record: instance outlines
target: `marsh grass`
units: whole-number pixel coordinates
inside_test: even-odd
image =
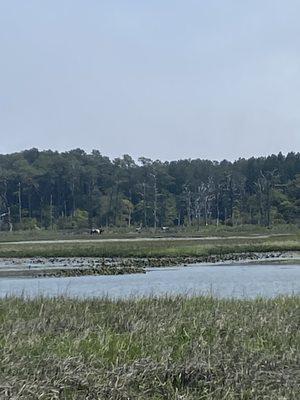
[[[213,240],[163,240],[157,241],[149,240],[141,241],[111,242],[95,242],[83,241],[76,243],[72,242],[54,243],[43,243],[39,242],[25,243],[0,243],[0,257],[187,257],[191,256],[198,257],[203,257],[211,255],[223,255],[232,253],[236,253],[280,251],[300,251],[300,237],[296,235],[291,236],[286,236],[266,238],[253,238],[249,239],[241,238],[225,238]]]
[[[0,399],[113,399],[117,400],[142,399],[196,400],[201,399],[298,399],[300,395],[299,386],[299,325],[300,297],[281,297],[271,300],[218,300],[211,297],[166,297],[137,300],[113,301],[107,299],[78,301],[63,298],[49,299],[40,298],[33,300],[9,298],[0,301]]]

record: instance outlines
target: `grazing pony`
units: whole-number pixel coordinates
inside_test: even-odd
[[[92,228],[90,232],[91,235],[97,234],[95,235],[101,235],[104,231],[104,229],[100,228]]]

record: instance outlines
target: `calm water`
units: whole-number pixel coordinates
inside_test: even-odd
[[[300,294],[300,265],[196,265],[184,267],[153,269],[144,274],[113,276],[92,276],[65,278],[0,278],[0,297],[11,295],[21,295],[33,297],[38,295],[51,296],[66,295],[64,296],[86,298],[107,296],[111,298],[124,298],[134,296],[139,297],[152,295],[177,294],[212,294],[218,297],[253,298],[258,296],[271,297],[283,294]]]

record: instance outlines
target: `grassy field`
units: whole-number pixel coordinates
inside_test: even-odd
[[[176,297],[170,298],[120,301],[98,300],[81,301],[59,298],[51,300],[39,299],[34,300],[14,299],[0,299],[0,399],[107,399],[122,400],[129,399],[210,400],[257,399],[300,399],[299,376],[299,358],[300,344],[299,327],[300,297],[294,297],[269,300],[219,300],[209,297],[197,297],[193,298]]]
[[[224,237],[229,236],[250,235],[269,234],[300,234],[300,228],[295,225],[277,225],[270,228],[254,225],[248,225],[228,226],[222,225],[218,226],[210,225],[206,227],[201,226],[200,229],[193,227],[172,227],[169,231],[163,232],[158,228],[155,233],[151,228],[141,230],[141,233],[137,233],[135,228],[104,228],[104,233],[100,238],[125,238],[170,236],[175,237],[188,237],[192,236],[197,237],[203,237],[220,236]],[[15,231],[11,232],[0,231],[0,242],[32,240],[47,240],[98,239],[100,236],[91,236],[88,229],[80,230],[47,230],[43,229],[41,230]]]
[[[156,240],[129,241],[123,242],[107,242],[87,241],[75,242],[29,243],[12,243],[4,242],[0,243],[0,257],[206,257],[212,255],[225,255],[237,253],[288,251],[300,251],[300,235],[289,235],[287,236],[277,236],[262,238],[226,238],[211,240]]]

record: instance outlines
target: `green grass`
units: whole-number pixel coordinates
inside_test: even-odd
[[[182,297],[125,301],[95,300],[40,299],[32,300],[9,298],[0,301],[0,399],[108,399],[121,400],[130,399],[209,400],[258,399],[298,399],[300,395],[299,386],[299,327],[300,297],[282,297],[271,300],[219,300],[209,297],[197,297],[189,299]]]
[[[200,230],[196,227],[171,227],[169,231],[163,232],[158,228],[155,233],[152,228],[145,229],[139,234],[135,231],[135,227],[129,228],[124,228],[112,227],[104,228],[104,233],[100,238],[125,238],[170,236],[174,237],[205,236],[209,237],[214,236],[220,236],[224,237],[229,236],[267,234],[299,234],[300,230],[297,225],[286,224],[284,225],[276,225],[270,228],[256,225],[239,225],[233,226],[219,225],[218,227],[214,225],[200,226]],[[79,230],[54,230],[48,229],[21,231],[16,231],[10,232],[0,231],[0,242],[31,240],[48,240],[89,239],[98,239],[98,236],[90,236],[88,228]]]
[[[300,251],[300,235],[290,235],[278,237],[243,239],[236,238],[232,239],[228,238],[224,238],[216,240],[173,240],[147,241],[107,242],[94,242],[84,241],[77,243],[68,242],[60,243],[20,243],[16,244],[4,243],[0,243],[0,257],[205,257],[211,255],[222,255],[234,253],[249,252],[288,251]]]

